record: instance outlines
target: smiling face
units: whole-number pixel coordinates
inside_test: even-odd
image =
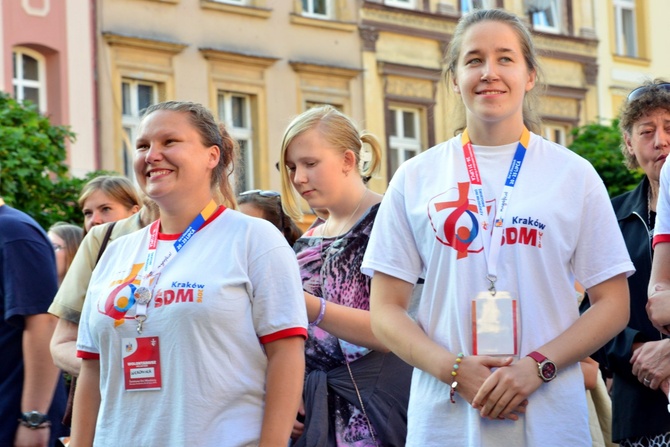
[[[206,201],[211,195],[211,184],[212,172],[219,160],[219,146],[206,147],[202,142],[201,135],[189,120],[189,116],[185,113],[166,110],[157,110],[144,118],[140,126],[138,139],[136,143],[135,174],[141,189],[162,207],[183,204],[189,201]]]
[[[343,152],[326,141],[318,130],[313,128],[306,131],[294,138],[287,148],[285,158],[290,180],[295,189],[308,203],[311,208],[328,208],[338,203],[341,199],[343,181],[355,166],[355,156],[351,150]]]
[[[466,109],[467,127],[499,124],[516,128],[523,122],[523,102],[525,94],[535,86],[535,72],[528,69],[521,46],[519,37],[511,26],[505,23],[490,20],[474,24],[465,31],[462,41],[462,45],[453,79],[453,88],[456,93],[460,94]]]
[[[657,109],[643,116],[634,123],[630,133],[626,132],[623,135],[626,148],[630,154],[634,156],[640,166],[651,181],[658,182],[660,178],[660,172],[663,165],[670,150],[670,112],[664,109]]]
[[[136,205],[129,209],[123,204],[113,198],[101,190],[96,190],[89,195],[84,202],[82,208],[82,212],[84,216],[84,226],[87,232],[94,226],[109,222],[113,222],[130,216],[139,210],[139,206]]]

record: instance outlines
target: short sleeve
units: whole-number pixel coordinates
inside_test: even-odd
[[[5,244],[2,251],[2,293],[4,297],[4,318],[8,323],[18,325],[22,324],[22,319],[17,317],[46,313],[49,306],[58,288],[54,253],[46,238],[38,240],[31,238],[19,238]]]
[[[303,290],[296,257],[293,251],[274,228],[266,228],[266,222],[262,221],[256,230],[262,233],[263,237],[254,238],[259,242],[251,243],[251,255],[248,272],[251,283],[252,312],[255,330],[261,342],[266,343],[279,339],[294,336],[300,336],[306,339],[307,315]],[[262,247],[273,247],[268,250]]]
[[[659,193],[656,211],[657,213],[653,241],[653,246],[660,243],[670,242],[670,179],[668,178],[670,175],[668,164],[665,163],[661,171]]]
[[[613,209],[604,185],[594,170],[591,169],[590,176],[591,180],[587,186],[588,191],[582,204],[580,224],[575,252],[572,261],[576,279],[587,289],[619,274],[624,273],[628,276],[632,275],[635,270],[631,261]]]

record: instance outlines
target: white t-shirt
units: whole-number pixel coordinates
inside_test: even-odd
[[[519,355],[524,356],[551,340],[568,328],[579,316],[574,283],[575,279],[588,288],[621,273],[634,271],[603,184],[590,164],[567,149],[533,134],[504,219],[504,238],[497,267],[497,290],[506,291],[518,299],[520,311]],[[488,289],[487,268],[480,236],[469,240],[479,218],[465,165],[460,135],[423,153],[405,163],[396,173],[382,202],[361,268],[368,274],[379,271],[412,283],[422,276],[425,282],[417,316],[418,323],[428,336],[453,353],[462,352],[469,356],[472,351],[471,303],[478,293]],[[477,446],[502,445],[527,446],[550,445],[591,446],[583,378],[578,364],[560,371],[555,380],[540,387],[530,398],[526,415],[516,422],[484,419],[460,397],[454,405],[449,400],[449,386],[423,371],[415,369],[410,396],[408,446],[460,445]],[[491,226],[516,145],[497,147],[474,146],[478,165],[483,178],[484,196],[491,210],[489,221]],[[454,232],[465,242],[454,243]]]
[[[111,243],[94,271],[81,318],[77,346],[79,357],[100,359],[100,381],[102,400],[97,421],[95,445],[174,446],[256,446],[259,439],[264,406],[267,359],[261,344],[285,337],[306,335],[307,318],[301,281],[295,256],[283,237],[270,223],[228,209],[214,216],[190,240],[160,274],[141,337],[159,336],[163,388],[153,391],[125,391],[122,364],[122,338],[136,338],[135,304],[126,312],[118,310],[126,305],[123,296],[128,296],[129,286],[121,287],[137,275],[145,262],[150,234],[148,227]],[[160,235],[154,266],[158,265],[177,236]]]
[[[661,168],[659,193],[656,211],[657,212],[654,232],[653,243],[654,247],[658,242],[670,242],[670,173],[669,168],[666,167],[667,163]]]

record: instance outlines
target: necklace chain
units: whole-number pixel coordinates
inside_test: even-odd
[[[348,225],[351,220],[358,211],[369,190],[368,191],[367,187],[364,193],[358,203],[356,207],[352,213],[340,228],[338,232],[337,232],[332,236],[339,236],[347,225]],[[330,216],[325,222],[323,226],[322,233],[322,239],[328,237],[326,232],[330,220]]]

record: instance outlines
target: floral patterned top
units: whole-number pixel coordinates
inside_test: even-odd
[[[311,236],[313,229],[324,223],[319,222],[309,230],[293,245],[297,256],[304,290],[317,297],[322,297],[331,302],[358,309],[369,310],[370,278],[361,272],[360,268],[374,220],[378,211],[379,203],[370,208],[346,234],[333,237]],[[317,326],[308,326],[309,336],[305,343],[306,357],[306,375],[315,370],[327,371],[354,361],[371,351],[367,348],[355,345],[339,339]],[[362,412],[334,393],[328,393],[329,414],[334,418],[337,446],[366,447],[375,445],[366,419]]]

